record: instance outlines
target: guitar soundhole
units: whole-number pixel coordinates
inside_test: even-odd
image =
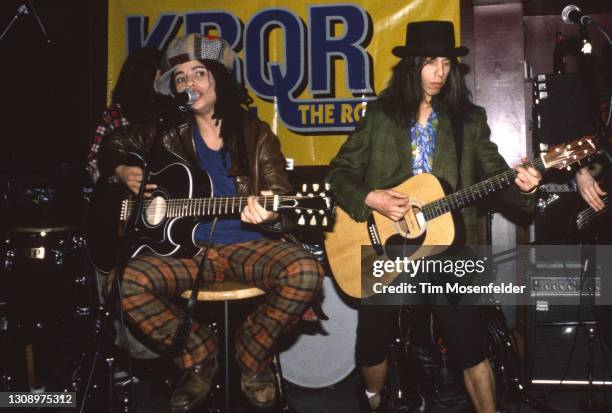
[[[151,199],[150,202],[146,205],[144,214],[146,223],[151,226],[156,226],[160,224],[164,219],[166,215],[167,204],[165,198],[158,196]]]
[[[412,208],[407,212],[403,219],[395,223],[397,232],[402,236],[408,239],[414,239],[419,237],[424,234],[426,228],[425,225],[421,226],[416,215],[420,213],[420,203],[418,203],[411,201]]]

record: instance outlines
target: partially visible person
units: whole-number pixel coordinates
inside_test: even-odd
[[[199,223],[193,230],[194,241],[201,245],[212,239],[202,277],[209,282],[235,280],[267,291],[265,301],[250,314],[234,335],[235,356],[241,372],[241,389],[254,408],[266,408],[275,404],[276,394],[271,362],[280,337],[298,322],[321,288],[324,272],[320,263],[300,245],[278,239],[290,222],[289,217],[263,208],[255,195],[288,194],[291,189],[279,140],[269,126],[248,110],[249,99],[242,85],[236,83],[231,73],[235,56],[229,44],[221,38],[192,34],[171,40],[162,60],[163,73],[156,82],[159,93],[172,96],[190,90],[197,96],[181,122],[158,134],[155,124],[117,131],[104,141],[100,153],[101,179],[115,177],[134,193],[138,193],[143,179],[142,168],[130,165],[129,153],[171,155],[192,168],[208,174],[214,197],[248,197],[246,205],[235,214],[220,218],[216,226],[209,221]],[[144,252],[129,260],[122,281],[122,305],[129,323],[140,331],[149,345],[160,351],[168,350],[184,312],[173,300],[191,288],[204,255],[183,258],[160,256]],[[170,398],[170,411],[186,412],[205,401],[217,370],[218,340],[209,326],[193,322],[184,350],[173,359],[183,373]],[[151,191],[156,185],[149,182],[144,188]],[[108,282],[110,288],[115,275],[111,271]]]
[[[576,181],[579,193],[586,203],[596,211],[600,211],[604,209],[604,203],[602,197],[607,195],[595,178],[594,175],[598,175],[602,168],[601,164],[596,164],[592,166],[586,166],[579,169],[576,174]]]
[[[98,164],[98,151],[103,140],[112,132],[117,129],[129,127],[134,124],[143,123],[152,118],[159,110],[159,100],[155,84],[161,73],[161,53],[158,49],[150,47],[143,47],[132,52],[123,64],[115,87],[112,96],[111,105],[106,108],[102,115],[102,119],[96,129],[87,158],[88,165],[87,167],[92,183],[96,183],[100,175]]]
[[[412,194],[405,194],[392,189],[412,176],[424,173],[432,173],[455,189],[460,182],[465,187],[506,170],[508,166],[491,140],[485,109],[473,104],[457,59],[469,53],[466,47],[455,47],[454,25],[446,21],[409,22],[406,34],[406,46],[396,46],[391,52],[401,59],[393,68],[392,77],[377,101],[369,104],[365,115],[331,162],[327,178],[341,207],[356,221],[364,222],[374,210],[394,221],[403,220],[410,207],[409,198]],[[487,356],[478,308],[465,305],[434,305],[433,309],[448,346],[450,357],[462,371],[466,388],[477,413],[495,413],[496,407],[494,375]],[[362,304],[359,308],[356,346],[357,362],[361,368],[369,407],[378,412],[386,406],[381,401],[388,370],[388,355],[398,317],[398,307]],[[528,212],[533,211],[536,189],[543,175],[533,168],[517,167],[516,184],[494,196],[497,201],[507,207]],[[465,230],[464,239],[455,242],[475,245],[477,241],[477,221],[475,205],[460,210]],[[456,151],[454,130],[462,130],[461,148]],[[460,162],[456,153],[462,153]]]

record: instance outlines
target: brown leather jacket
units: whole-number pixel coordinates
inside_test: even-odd
[[[239,166],[237,153],[232,153],[232,163],[229,173],[234,179],[238,195],[243,196],[259,194],[263,190],[270,190],[276,194],[286,194],[291,192],[291,188],[286,171],[286,160],[280,149],[280,141],[267,124],[261,121],[254,115],[244,110],[243,115],[243,125],[246,151],[248,158],[249,171]],[[194,168],[199,168],[193,140],[193,119],[163,133],[158,141],[158,147],[154,147],[155,135],[155,127],[137,129],[131,128],[118,130],[103,141],[99,155],[101,178],[107,180],[114,176],[116,167],[120,165],[134,165],[133,154],[148,153],[152,160],[164,153],[170,153],[186,164]],[[266,229],[282,230],[290,223],[283,219],[282,225],[266,225]]]

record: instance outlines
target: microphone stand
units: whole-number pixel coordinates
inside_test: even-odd
[[[588,342],[588,348],[587,371],[588,376],[587,399],[579,401],[579,410],[589,413],[603,413],[612,411],[612,406],[608,403],[601,402],[593,400],[594,361],[594,344],[599,332],[599,326],[598,317],[595,317],[593,323],[585,324],[586,335]],[[583,263],[581,279],[581,291],[585,285],[588,292],[587,300],[583,300],[581,295],[581,304],[587,304],[591,306],[593,314],[596,314],[595,301],[597,292],[596,277],[596,245],[582,244],[581,259]],[[606,369],[605,364],[602,368]]]
[[[0,41],[2,41],[5,36],[11,28],[22,15],[26,15],[29,14],[26,4],[22,4],[17,8],[17,12],[8,25],[0,35]]]
[[[21,4],[17,9],[16,13],[7,26],[0,35],[0,41],[2,41],[11,28],[21,16],[25,15],[29,15],[30,13],[26,4]],[[51,42],[47,34],[42,25],[42,23],[35,10],[34,11],[34,15],[42,31],[45,38],[45,43],[50,44]]]
[[[112,335],[113,317],[118,316],[121,322],[123,336],[123,342],[128,343],[126,337],[122,306],[122,294],[121,285],[125,269],[135,250],[134,245],[137,238],[138,228],[137,226],[143,215],[143,207],[144,195],[148,174],[148,166],[143,154],[142,162],[143,178],[140,184],[140,189],[136,199],[136,206],[134,211],[129,217],[125,229],[125,236],[121,238],[121,245],[118,250],[118,255],[114,270],[115,277],[102,312],[102,319],[96,320],[96,330],[95,349],[91,358],[91,365],[84,390],[81,398],[80,413],[86,412],[87,403],[93,384],[94,372],[101,358],[105,360],[107,367],[108,379],[107,383],[108,407],[108,413],[113,413],[114,405],[114,358],[111,353],[112,345]],[[130,377],[128,381],[132,391],[134,380],[131,365],[131,360],[128,355],[129,371]],[[124,402],[124,407],[121,411],[129,411],[126,406],[130,399],[126,396]]]

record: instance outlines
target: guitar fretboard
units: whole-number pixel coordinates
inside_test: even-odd
[[[170,218],[190,216],[206,216],[231,215],[240,213],[247,204],[247,197],[220,197],[216,198],[177,199],[168,199],[166,216]],[[267,210],[273,209],[274,203],[274,196],[264,196],[258,198],[258,202]]]
[[[173,218],[193,216],[213,216],[239,214],[248,202],[248,197],[215,197],[211,198],[179,198],[167,199],[155,198],[145,200],[143,208],[148,215],[155,214],[160,214],[168,218]],[[299,200],[309,199],[315,199],[296,196],[279,196],[271,195],[256,197],[258,203],[267,210],[274,210],[279,207],[286,208],[299,208]],[[126,213],[122,213],[122,218],[129,216],[133,211],[135,205],[135,201],[126,201],[127,204]]]
[[[509,187],[513,184],[517,174],[516,170],[511,169],[504,172],[439,199],[424,205],[421,210],[426,220],[430,220],[449,212],[462,208],[498,191]],[[544,170],[544,163],[540,157],[534,160],[526,163],[520,166],[527,167],[532,166],[537,169]]]

